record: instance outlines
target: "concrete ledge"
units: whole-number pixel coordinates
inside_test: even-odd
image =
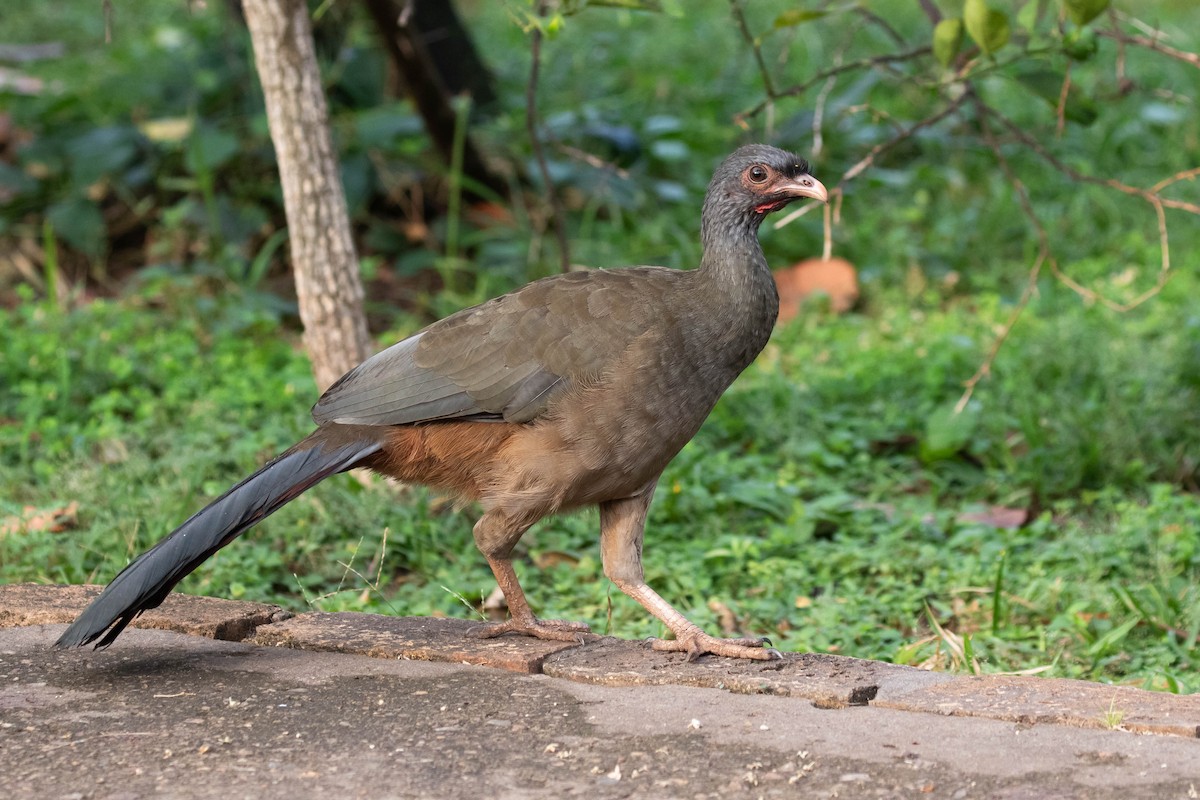
[[[510,635],[484,640],[474,635],[480,623],[457,619],[394,617],[357,613],[313,613],[291,616],[274,606],[172,594],[161,607],[143,615],[135,625],[262,646],[363,655],[382,659],[474,664],[592,684],[612,686],[679,686],[724,689],[736,694],[774,695],[807,700],[819,708],[866,706],[942,716],[982,718],[1028,726],[1043,724],[1200,738],[1200,695],[1180,696],[1075,680],[1005,676],[956,676],[878,662],[823,654],[786,654],[782,660],[767,662],[737,661],[708,657],[689,664],[682,654],[655,651],[638,642],[595,636],[582,643],[546,642]],[[0,628],[70,622],[99,587],[17,585],[0,587]]]
[[[460,619],[416,617],[393,617],[353,612],[301,614],[279,623],[259,628],[249,643],[265,646],[280,646],[304,650],[347,653],[380,658],[475,664],[531,674],[541,672],[544,659],[559,650],[576,647],[573,643],[547,642],[521,636],[507,635],[491,639],[478,638],[475,634],[482,624]]]
[[[163,630],[227,641],[241,641],[251,635],[258,626],[286,619],[291,614],[278,606],[171,593],[160,607],[146,611],[132,623],[132,627]],[[73,585],[67,586],[28,584],[0,585],[0,628],[70,623],[104,587],[93,585]]]
[[[866,705],[875,699],[883,687],[893,686],[908,690],[954,680],[952,676],[884,663],[824,654],[784,653],[784,659],[766,662],[734,660],[708,657],[689,663],[684,654],[655,651],[640,643],[607,637],[581,647],[557,653],[547,658],[543,666],[545,675],[604,685],[679,685],[725,689],[738,694],[765,694],[807,699],[820,708],[838,708],[856,705]]]
[[[958,677],[951,681],[912,688],[904,691],[883,693],[872,703],[880,707],[957,716],[974,716],[1029,725],[1049,723],[1084,728],[1104,729],[1113,728],[1139,733],[1164,734],[1200,738],[1200,695],[1176,695],[1120,686],[1065,679],[985,675]]]

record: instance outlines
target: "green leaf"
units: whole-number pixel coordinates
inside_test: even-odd
[[[951,458],[965,447],[976,430],[978,419],[978,410],[969,406],[961,412],[957,412],[953,404],[936,409],[927,417],[925,427],[925,432],[919,447],[921,459],[927,463]]]
[[[945,18],[938,23],[933,32],[932,50],[935,56],[943,67],[949,66],[960,49],[963,36],[963,21],[958,18]]]
[[[1079,26],[1086,25],[1106,10],[1110,4],[1110,0],[1062,0],[1062,4],[1073,22]]]
[[[52,227],[54,234],[60,237],[77,250],[92,256],[99,256],[103,251],[107,234],[106,224],[101,211],[94,203],[82,197],[72,197],[54,204],[47,210],[46,218]]]
[[[1135,615],[1123,623],[1111,629],[1089,646],[1087,652],[1091,657],[1101,657],[1114,650],[1119,649],[1121,643],[1140,621]]]
[[[821,18],[827,14],[828,11],[818,10],[791,9],[781,13],[774,19],[773,28],[778,29],[792,27],[817,19]]]
[[[1026,70],[1016,76],[1019,81],[1053,108],[1057,109],[1060,102],[1064,75],[1045,69]],[[1092,124],[1100,114],[1096,103],[1082,91],[1077,83],[1072,82],[1068,90],[1064,111],[1066,119],[1085,126]]]
[[[990,55],[1002,48],[1009,41],[1010,31],[1008,16],[1003,12],[992,8],[983,0],[966,0],[964,7],[964,21],[967,32],[985,54]]]
[[[198,125],[188,140],[184,155],[184,163],[189,172],[194,175],[209,174],[215,171],[228,161],[238,152],[239,142],[234,135],[208,125]]]
[[[1048,0],[1029,0],[1020,10],[1017,15],[1017,22],[1018,26],[1028,32],[1032,33],[1042,21],[1045,15]]]
[[[0,161],[0,184],[10,196],[34,191],[39,186],[39,181],[31,177],[23,170]]]
[[[1086,61],[1098,53],[1098,41],[1095,31],[1090,28],[1078,28],[1067,32],[1063,39],[1063,52],[1071,59],[1077,61]]]
[[[110,126],[93,128],[67,141],[65,148],[71,160],[71,181],[76,188],[83,189],[105,176],[118,173],[133,161],[137,155],[138,134],[135,128],[123,126]]]

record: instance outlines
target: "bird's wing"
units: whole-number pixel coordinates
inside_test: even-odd
[[[660,268],[638,268],[629,270],[576,272],[544,279],[440,321],[364,361],[333,385],[312,409],[317,423],[390,425],[456,418],[499,419],[524,423],[541,415],[556,395],[583,380],[599,376],[649,324],[662,322],[660,313],[653,311],[667,286],[684,273]]]

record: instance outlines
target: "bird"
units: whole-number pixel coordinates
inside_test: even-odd
[[[550,641],[580,641],[591,634],[586,623],[535,617],[511,562],[515,545],[529,528],[544,517],[598,505],[603,574],[660,621],[674,637],[650,640],[654,649],[686,653],[690,661],[705,655],[764,660],[781,657],[766,637],[718,638],[695,625],[645,582],[642,564],[644,528],[655,487],[665,467],[696,433],[725,390],[765,347],[778,314],[778,292],[757,236],[764,217],[801,198],[827,202],[827,192],[803,158],[773,146],[752,143],[738,148],[717,167],[705,193],[700,224],[702,255],[698,268],[684,270],[652,266],[574,271],[547,277],[446,317],[366,359],[330,386],[311,409],[317,429],[217,498],[120,571],[56,641],[55,648],[108,647],[141,612],[159,606],[177,583],[237,536],[325,478],[353,468],[366,468],[403,482],[429,485],[482,509],[472,534],[508,603],[509,619],[484,625],[479,635],[523,634]]]

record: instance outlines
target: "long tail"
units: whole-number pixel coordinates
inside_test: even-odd
[[[86,645],[103,636],[96,648],[106,648],[142,611],[159,606],[177,583],[218,550],[231,542],[240,534],[322,480],[350,468],[381,449],[385,428],[332,425],[322,427],[213,501],[119,573],[68,628],[54,645],[59,649]]]

